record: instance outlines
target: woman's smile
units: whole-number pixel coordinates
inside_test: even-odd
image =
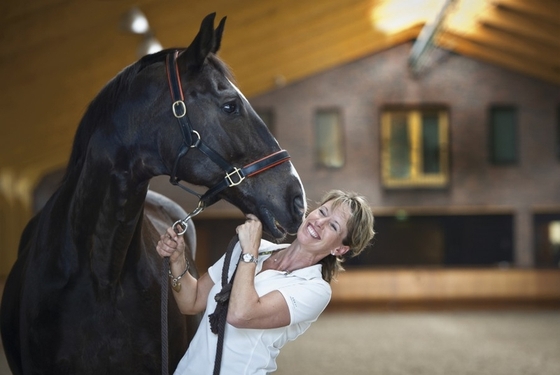
[[[312,224],[308,224],[307,227],[308,232],[311,236],[312,237],[316,239],[321,239],[321,238],[315,229]]]

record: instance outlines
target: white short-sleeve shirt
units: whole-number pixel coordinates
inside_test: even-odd
[[[315,321],[327,306],[331,297],[331,286],[322,279],[321,265],[315,265],[287,273],[274,270],[267,270],[260,273],[263,263],[270,255],[259,255],[254,285],[258,295],[262,296],[277,289],[284,296],[290,312],[290,324],[285,327],[270,329],[238,329],[226,323],[224,345],[222,354],[221,375],[261,375],[268,374],[276,370],[276,361],[279,351],[286,342],[294,340],[309,328],[311,323]],[[216,353],[217,335],[211,332],[208,316],[214,312],[216,305],[214,297],[221,289],[221,276],[225,255],[210,268],[208,272],[214,284],[209,294],[206,310],[199,327],[187,351],[180,362],[175,372],[176,375],[212,375]],[[241,253],[239,242],[233,250],[229,271],[229,279],[236,267]],[[262,239],[259,253],[285,248],[287,244],[277,245]]]

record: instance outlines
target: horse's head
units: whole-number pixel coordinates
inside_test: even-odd
[[[151,136],[157,137],[158,153],[164,166],[154,174],[167,174],[176,179],[211,188],[224,181],[227,167],[223,162],[235,168],[241,168],[281,150],[279,144],[239,90],[234,84],[227,68],[215,54],[220,46],[225,17],[214,30],[214,13],[203,19],[200,30],[190,46],[186,49],[177,50],[176,60],[167,61],[168,79],[170,88],[166,88],[159,101],[163,101],[163,107],[156,109],[161,115],[151,119],[151,126],[158,127],[157,131],[152,130]],[[297,231],[306,209],[306,200],[302,183],[292,163],[284,158],[281,162],[251,177],[246,178],[239,184],[219,191],[215,197],[225,199],[245,213],[253,213],[259,217],[266,232],[278,238]],[[173,95],[174,90],[184,97],[185,106],[176,102],[184,99]],[[231,177],[234,183],[240,178],[235,172]],[[176,50],[161,52],[170,57]],[[164,79],[159,68],[160,80]],[[177,79],[180,85],[173,83]]]

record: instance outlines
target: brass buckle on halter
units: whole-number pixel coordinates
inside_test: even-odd
[[[173,113],[176,118],[181,118],[185,116],[186,114],[186,107],[185,103],[181,100],[177,100],[179,101],[175,101],[172,105],[172,109]],[[183,113],[177,114],[177,108],[181,108],[180,109],[182,112]]]
[[[234,171],[230,172],[232,173],[227,173],[225,177],[227,179],[228,183],[228,187],[231,187],[239,185],[245,178],[245,177],[241,175],[240,171],[242,170],[234,166]],[[237,177],[238,181],[233,181],[232,176],[234,176],[235,175],[239,176]]]

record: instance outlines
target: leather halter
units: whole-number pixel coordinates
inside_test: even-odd
[[[197,214],[207,207],[222,199],[216,196],[224,189],[238,185],[246,178],[255,175],[289,160],[290,156],[286,150],[280,150],[244,166],[240,168],[233,166],[211,148],[207,146],[201,138],[199,133],[193,129],[188,115],[177,64],[177,58],[182,51],[176,50],[166,56],[166,65],[168,81],[172,100],[172,112],[177,120],[182,133],[183,141],[181,145],[170,176],[170,183],[179,187],[199,197],[199,205],[195,211],[181,222],[186,231],[186,223],[189,218]],[[205,154],[217,165],[225,171],[225,176],[223,180],[207,190],[202,196],[198,194],[184,185],[180,184],[180,180],[176,177],[179,160],[188,152],[190,148],[196,148]]]

